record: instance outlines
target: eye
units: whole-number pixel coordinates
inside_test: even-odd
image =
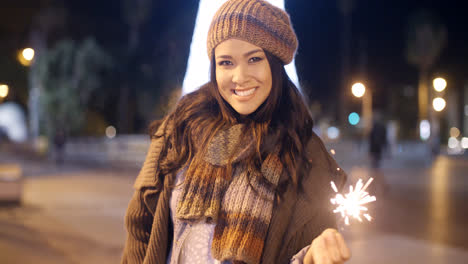
[[[249,59],[249,62],[257,62],[263,60],[263,58],[259,57],[253,57]]]
[[[223,60],[225,61],[219,61],[218,64],[220,66],[228,66],[232,65],[232,62],[228,60]]]

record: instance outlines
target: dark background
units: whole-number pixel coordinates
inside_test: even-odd
[[[133,120],[129,132],[143,132],[149,121],[162,115],[160,108],[138,109],[139,99],[137,94],[146,93],[159,105],[161,98],[167,98],[171,90],[181,86],[185,70],[198,5],[198,1],[189,0],[153,1],[149,20],[142,27],[136,54],[126,67],[119,67],[128,37],[128,28],[123,19],[120,1],[102,1],[81,0],[64,1],[40,0],[8,1],[2,0],[0,12],[0,82],[12,83],[12,94],[8,99],[19,103],[26,108],[28,92],[27,69],[16,61],[16,51],[28,46],[31,31],[36,25],[34,17],[44,9],[50,7],[61,7],[65,12],[65,23],[48,35],[48,46],[52,47],[60,39],[68,38],[79,40],[92,35],[115,59],[116,67],[107,76],[101,88],[97,92],[88,106],[109,123],[116,123],[120,80],[116,76],[126,75],[132,84],[129,102]],[[405,56],[406,32],[409,16],[425,8],[435,14],[447,30],[447,43],[431,71],[431,76],[442,75],[447,79],[449,89],[460,92],[467,81],[465,74],[468,68],[468,41],[466,11],[467,5],[462,1],[382,1],[360,0],[355,2],[352,18],[350,66],[350,79],[355,80],[365,80],[366,86],[373,91],[374,109],[381,109],[391,118],[399,114],[395,109],[405,100],[397,100],[404,93],[409,95],[408,112],[413,113],[417,104],[415,94],[418,81],[418,69],[409,64]],[[299,39],[299,49],[296,57],[298,73],[302,87],[312,102],[320,102],[324,113],[334,111],[338,97],[338,88],[341,84],[341,42],[344,22],[335,1],[310,1],[288,0],[286,6]],[[142,115],[146,111],[152,115]],[[418,120],[415,115],[412,120]]]

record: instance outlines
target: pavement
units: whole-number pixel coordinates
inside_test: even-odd
[[[365,180],[371,177],[375,178],[369,191],[377,197],[377,201],[368,207],[374,219],[372,222],[360,223],[356,221],[347,226],[341,223],[340,227],[352,251],[353,257],[348,263],[453,263],[468,263],[468,228],[466,224],[468,217],[468,207],[465,202],[468,198],[468,158],[464,156],[455,156],[441,155],[434,158],[417,156],[406,156],[401,157],[395,156],[385,158],[381,169],[377,170],[369,169],[369,163],[365,158],[357,161],[342,160],[340,163],[348,173],[348,184],[354,183],[360,178]],[[359,153],[345,152],[347,156],[359,156]],[[344,159],[341,155],[337,160]]]
[[[124,214],[133,191],[132,184],[138,172],[137,168],[124,168],[120,166],[110,166],[69,163],[59,166],[45,159],[34,157],[17,156],[0,152],[0,163],[19,164],[23,171],[23,192],[21,206],[8,205],[0,206],[0,264],[45,263],[51,264],[60,263],[66,264],[89,263],[119,263],[126,235],[124,228]]]
[[[130,168],[69,164],[60,167],[45,160],[32,160],[0,153],[0,162],[14,162],[20,164],[24,172],[24,192],[21,206],[0,206],[0,264],[30,263],[67,264],[119,263],[126,234],[123,221],[126,208],[133,191],[132,184],[138,172],[138,168]],[[377,196],[377,201],[369,206],[369,212],[375,219],[371,222],[352,222],[348,227],[340,220],[339,226],[354,256],[348,263],[435,263],[468,263],[468,208],[465,204],[468,198],[468,157],[439,156],[431,161],[419,158],[387,158],[379,171],[369,169],[365,158],[352,160],[344,158],[359,155],[336,149],[336,159],[349,174],[348,183],[352,184],[359,178],[376,177],[369,190]]]

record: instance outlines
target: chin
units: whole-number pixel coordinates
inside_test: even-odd
[[[249,115],[255,111],[238,111],[236,110],[237,113],[241,115],[245,116]]]
[[[246,115],[244,116],[252,114],[255,110],[249,109],[238,108],[234,108],[234,109],[237,113],[241,115]]]

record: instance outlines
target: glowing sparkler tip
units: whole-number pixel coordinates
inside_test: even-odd
[[[338,192],[337,188],[334,182],[332,180],[331,183],[332,189],[336,192]]]
[[[368,214],[364,214],[364,217],[369,221],[373,220],[372,219],[372,217]]]
[[[331,183],[333,190],[337,193],[335,197],[330,200],[332,204],[337,206],[335,210],[332,211],[335,213],[340,213],[344,220],[346,225],[349,225],[349,218],[353,218],[361,222],[362,222],[361,215],[369,221],[373,218],[368,214],[362,214],[360,213],[368,211],[368,208],[362,205],[372,202],[376,200],[375,196],[369,196],[369,193],[365,191],[370,184],[374,180],[371,177],[363,186],[363,182],[360,178],[355,186],[350,185],[348,193],[343,195],[339,193],[333,181]]]

